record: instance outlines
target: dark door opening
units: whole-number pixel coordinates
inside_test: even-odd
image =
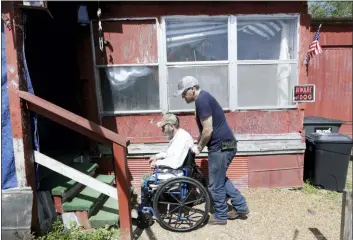
[[[26,12],[26,37],[25,42],[27,63],[29,72],[35,95],[77,114],[82,115],[83,101],[81,97],[82,91],[82,87],[79,78],[77,56],[77,29],[79,26],[77,23],[78,2],[49,2],[48,6],[54,18],[53,20],[45,11],[30,10]],[[45,118],[38,116],[38,127],[40,148],[41,152],[52,157],[68,154],[82,153],[87,146],[88,140],[87,138],[63,126]]]

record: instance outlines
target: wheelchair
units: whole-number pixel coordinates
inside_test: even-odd
[[[195,160],[195,155],[190,149],[181,168],[183,175],[170,178],[164,181],[158,178],[158,174],[162,172],[166,169],[172,171],[170,168],[161,166],[154,169],[154,176],[147,178],[141,187],[141,202],[138,207],[138,214],[137,223],[142,229],[151,226],[155,218],[162,227],[170,231],[181,232],[185,232],[194,230],[200,227],[207,220],[211,202],[209,193],[207,189],[207,184],[203,175],[196,165]]]

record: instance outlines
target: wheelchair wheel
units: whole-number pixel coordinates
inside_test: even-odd
[[[207,219],[210,208],[210,198],[208,192],[200,182],[188,177],[177,177],[168,180],[157,189],[153,202],[153,207],[155,211],[155,215],[161,226],[170,231],[183,232],[194,230],[202,225],[205,221]]]

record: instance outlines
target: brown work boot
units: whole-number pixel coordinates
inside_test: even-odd
[[[225,225],[227,224],[227,220],[223,220],[215,218],[213,215],[211,215],[208,221],[208,225]]]
[[[248,211],[244,213],[239,213],[235,210],[234,209],[230,211],[227,214],[227,219],[231,220],[240,219],[246,219],[248,214],[249,214],[249,211]]]

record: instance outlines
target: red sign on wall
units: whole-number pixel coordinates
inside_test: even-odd
[[[303,85],[294,85],[293,94],[293,102],[315,102],[315,85],[313,84],[305,84]]]

